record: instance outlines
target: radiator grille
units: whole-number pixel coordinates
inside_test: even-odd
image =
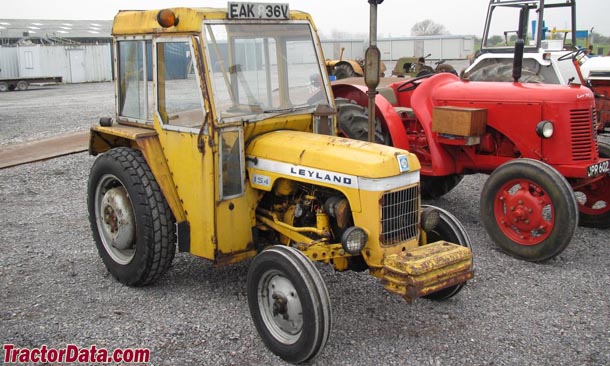
[[[596,145],[594,143],[595,139],[593,135],[594,133],[594,124],[595,113],[589,109],[570,110],[571,131],[572,155],[573,160],[588,160],[597,157]]]
[[[419,186],[417,185],[398,191],[385,193],[380,200],[381,206],[381,230],[380,241],[382,245],[388,246],[416,238],[418,231],[419,190]]]

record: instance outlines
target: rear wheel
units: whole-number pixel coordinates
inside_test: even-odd
[[[435,199],[440,197],[446,194],[458,185],[463,179],[463,175],[453,174],[455,175],[441,176],[421,176],[421,195],[423,199]]]
[[[528,159],[516,159],[502,165],[493,172],[485,183],[481,195],[481,218],[489,235],[500,248],[512,256],[529,261],[541,261],[552,258],[562,252],[570,242],[578,223],[578,211],[575,197],[567,181],[552,167],[539,161]]]
[[[604,177],[589,184],[583,187],[575,188],[575,194],[579,205],[580,217],[580,225],[588,227],[601,228],[605,229],[610,228],[610,173],[606,173]],[[610,158],[610,144],[598,141],[599,151],[599,156],[603,158]]]
[[[339,132],[346,137],[353,139],[364,141],[368,141],[368,132],[369,128],[368,121],[368,113],[366,109],[355,102],[351,100],[343,98],[336,98],[337,115]],[[378,119],[376,123],[375,142],[380,144],[389,145],[391,144],[389,135]]]
[[[89,218],[94,238],[100,255],[108,271],[122,283],[132,286],[141,286],[153,283],[157,280],[168,270],[175,255],[175,220],[148,165],[140,152],[122,147],[112,149],[97,158],[92,167],[88,184],[88,202]]]
[[[271,351],[286,361],[293,363],[301,363],[313,359],[322,351],[328,339],[331,328],[331,308],[329,295],[322,278],[313,263],[299,250],[285,246],[274,246],[263,251],[253,259],[248,272],[247,283],[248,302],[253,321],[263,341]]]
[[[358,76],[351,65],[348,63],[340,63],[335,66],[333,70],[333,74],[336,78],[337,80],[352,77]]]
[[[422,209],[429,207],[434,207],[434,209],[440,211],[440,221],[436,227],[433,230],[426,232],[426,234],[429,244],[440,240],[451,242],[471,249],[471,241],[465,229],[459,220],[454,215],[443,209],[434,206],[422,205]],[[452,297],[459,293],[465,285],[465,282],[430,294],[424,297],[426,298],[441,301]]]
[[[27,81],[22,80],[18,82],[16,86],[16,89],[20,91],[24,91],[28,89],[29,85]]]
[[[0,82],[0,92],[5,92],[9,90],[9,86],[7,82]]]

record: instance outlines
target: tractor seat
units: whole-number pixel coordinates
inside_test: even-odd
[[[394,106],[395,111],[400,115],[401,119],[405,119],[405,117],[409,119],[414,119],[415,115],[413,109],[408,107],[404,107],[398,106],[398,102],[395,94],[393,89],[389,87],[383,87],[377,89],[380,95],[382,95],[388,102]]]

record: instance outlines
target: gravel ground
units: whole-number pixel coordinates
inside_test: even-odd
[[[67,343],[89,348],[93,344],[110,350],[121,347],[142,347],[151,349],[151,365],[281,365],[285,364],[265,348],[250,319],[245,287],[248,262],[216,269],[209,262],[184,253],[178,254],[170,271],[154,286],[128,289],[109,276],[96,252],[88,224],[85,199],[87,177],[93,158],[83,153],[41,162],[0,170],[0,220],[3,225],[0,236],[0,343],[26,347],[64,347]],[[610,244],[607,231],[579,228],[570,245],[560,256],[541,264],[519,261],[499,252],[484,231],[478,212],[480,190],[486,176],[476,175],[467,177],[453,192],[431,203],[452,211],[464,224],[471,237],[476,261],[476,276],[458,296],[441,303],[418,299],[411,305],[384,290],[377,280],[365,273],[335,273],[327,267],[320,267],[332,299],[334,323],[329,343],[314,365],[610,365],[610,275],[608,271]],[[5,145],[57,134],[85,129],[100,117],[113,115],[113,91],[110,83],[69,85],[0,94],[0,144]]]

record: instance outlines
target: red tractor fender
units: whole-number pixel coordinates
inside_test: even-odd
[[[421,82],[412,93],[409,101],[403,99],[408,97],[407,93],[402,93],[397,91],[398,87],[405,82],[393,83],[391,86],[396,94],[399,106],[406,105],[411,106],[420,125],[424,132],[428,146],[432,163],[432,167],[422,165],[422,172],[427,175],[434,176],[441,176],[458,173],[459,169],[455,163],[455,158],[436,140],[436,133],[432,131],[432,123],[433,109],[435,105],[434,92],[435,89],[449,83],[457,82],[461,82],[459,78],[455,75],[450,73],[439,73],[421,81]]]
[[[386,98],[378,94],[375,98],[375,113],[382,125],[386,127],[391,138],[392,146],[406,150],[409,150],[409,146],[408,137],[404,126],[398,114]],[[344,98],[352,100],[361,106],[368,107],[367,87],[360,85],[338,83],[331,85],[335,98]]]

